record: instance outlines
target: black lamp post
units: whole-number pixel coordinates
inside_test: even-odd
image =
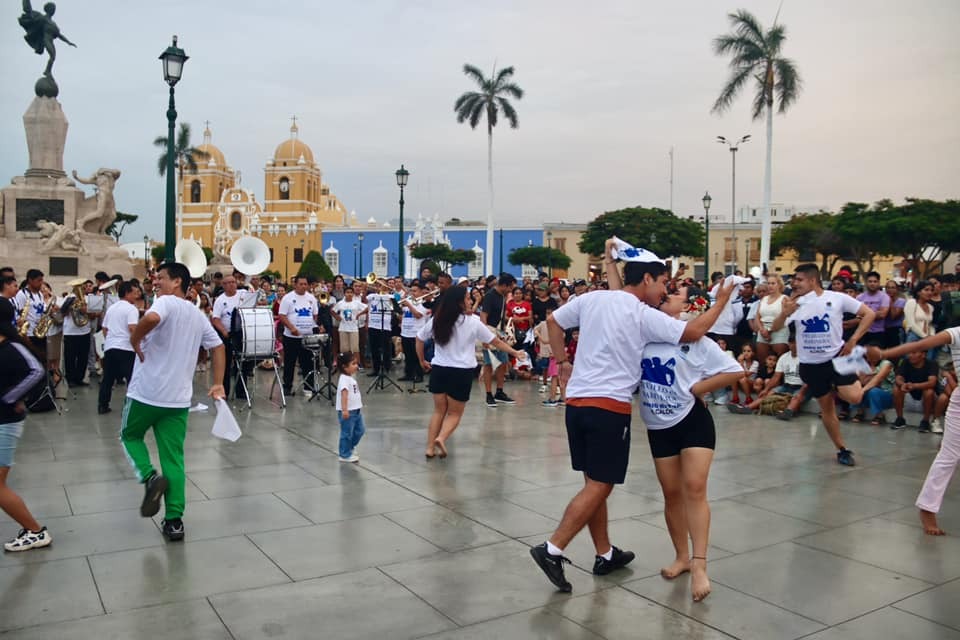
[[[364,235],[361,231],[357,236],[359,244],[359,271],[358,276],[363,277],[363,243]]]
[[[289,264],[288,247],[285,243],[284,248],[285,257],[284,272],[284,278],[287,283],[289,283],[288,272],[289,274]]]
[[[398,237],[398,262],[399,276],[402,280],[404,277],[404,264],[403,227],[404,189],[408,181],[409,173],[402,164],[400,168],[395,173],[397,184],[400,188],[400,198],[399,203],[400,211]]]
[[[174,147],[175,125],[177,114],[175,108],[174,87],[181,78],[184,65],[188,57],[183,50],[177,47],[177,36],[173,35],[172,44],[159,57],[163,64],[164,79],[169,84],[169,103],[167,112],[168,130],[166,169],[166,201],[165,224],[165,261],[170,262],[174,261],[174,256],[176,240],[175,235],[175,208]]]
[[[144,246],[144,258],[145,272],[149,273],[149,237],[145,234],[143,238]]]
[[[712,198],[707,191],[701,200],[705,211],[705,256],[704,269],[705,273],[704,278],[704,283],[709,283],[710,279],[709,260],[709,210],[712,202]]]
[[[552,281],[553,276],[552,256],[552,248],[553,248],[552,241],[552,231],[548,230],[546,233],[548,250],[549,248],[551,250],[548,254],[549,260],[549,277]]]
[[[356,274],[358,273],[357,254],[357,244],[355,241],[353,244],[353,273]]]

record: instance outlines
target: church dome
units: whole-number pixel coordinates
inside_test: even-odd
[[[203,132],[204,140],[203,144],[199,145],[197,149],[207,154],[207,160],[197,160],[198,169],[215,168],[225,169],[227,165],[224,155],[220,149],[211,143],[212,135],[208,126]]]
[[[291,127],[291,137],[277,146],[274,155],[274,163],[279,163],[286,162],[289,166],[298,164],[302,158],[305,164],[313,166],[314,162],[314,156],[312,151],[308,145],[298,139],[298,126],[294,123]]]

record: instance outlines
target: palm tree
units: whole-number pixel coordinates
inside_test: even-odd
[[[199,162],[209,159],[209,154],[201,149],[192,146],[190,141],[191,135],[191,127],[189,123],[181,122],[178,133],[174,142],[174,162],[178,171],[179,193],[183,194],[183,174],[185,169],[192,174],[197,174]],[[161,177],[165,175],[167,167],[167,150],[168,140],[167,136],[159,136],[154,141],[154,145],[164,150],[158,159],[158,172]],[[180,228],[180,222],[183,216],[178,210],[178,239],[182,236]],[[177,200],[182,202],[182,197]]]
[[[479,69],[466,63],[462,71],[479,85],[480,91],[465,92],[455,101],[454,109],[459,123],[468,122],[474,130],[485,114],[488,137],[488,178],[489,204],[487,220],[485,263],[485,273],[490,274],[493,270],[493,220],[494,198],[492,166],[492,135],[501,111],[513,129],[518,128],[517,112],[507,98],[511,97],[521,99],[524,92],[519,86],[511,81],[514,71],[513,67],[506,67],[497,72],[495,68],[491,79],[487,79]]]
[[[766,114],[766,153],[761,240],[761,266],[769,264],[771,229],[770,213],[772,158],[772,122],[775,98],[778,103],[777,111],[782,114],[797,100],[801,87],[801,80],[793,61],[782,56],[781,49],[786,37],[786,27],[778,24],[775,16],[774,25],[765,32],[754,16],[742,9],[729,15],[732,31],[713,40],[714,53],[721,56],[730,55],[731,74],[712,108],[712,112],[721,113],[729,108],[739,92],[750,79],[756,80],[752,109],[753,120],[757,120]]]

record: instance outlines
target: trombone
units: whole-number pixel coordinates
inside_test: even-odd
[[[375,272],[372,271],[362,278],[359,276],[354,276],[353,280],[365,280],[368,285],[372,286],[379,283],[386,288],[388,285],[385,279],[377,276]]]
[[[439,288],[428,292],[416,297],[405,296],[401,298],[398,302],[398,304],[408,301],[408,300],[418,304],[428,299],[438,295],[443,292]]]

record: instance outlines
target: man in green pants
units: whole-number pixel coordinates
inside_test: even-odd
[[[158,297],[133,330],[130,341],[138,357],[128,387],[121,427],[121,440],[128,458],[145,490],[141,511],[142,516],[151,517],[159,511],[161,496],[165,504],[165,515],[162,525],[163,535],[170,541],[182,540],[184,536],[182,517],[185,505],[184,443],[186,437],[188,411],[192,402],[194,374],[198,351],[201,345],[211,353],[214,367],[209,395],[217,400],[226,396],[222,384],[225,363],[224,346],[218,334],[204,314],[184,297],[191,280],[188,269],[181,263],[164,263],[157,270]],[[157,444],[162,476],[154,469],[143,437],[152,426]]]

